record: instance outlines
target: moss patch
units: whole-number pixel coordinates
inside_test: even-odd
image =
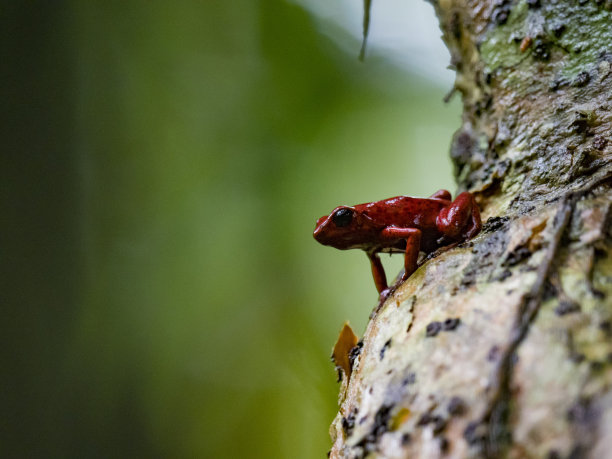
[[[505,86],[519,87],[522,80],[519,75],[512,72],[522,66],[531,66],[535,64],[543,64],[542,73],[548,73],[551,81],[562,80],[579,86],[580,75],[593,71],[601,59],[612,54],[612,12],[607,4],[590,1],[583,4],[577,0],[566,1],[563,7],[542,2],[537,8],[529,7],[527,0],[521,0],[514,5],[510,11],[506,23],[499,25],[492,20],[481,44],[480,51],[488,71],[501,76]]]

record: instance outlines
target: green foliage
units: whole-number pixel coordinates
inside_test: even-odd
[[[341,203],[352,204],[402,194],[426,195],[452,184],[447,151],[452,132],[458,125],[458,106],[442,107],[443,88],[436,88],[372,56],[363,64],[343,53],[317,31],[306,11],[282,1],[240,2],[71,2],[61,12],[45,5],[34,19],[15,5],[15,19],[33,41],[27,57],[35,68],[57,71],[26,77],[46,82],[59,100],[40,109],[49,119],[64,114],[52,133],[34,132],[14,143],[17,165],[31,171],[32,148],[50,141],[62,154],[44,159],[45,187],[22,186],[19,174],[8,179],[28,199],[20,201],[43,229],[51,219],[62,223],[47,230],[46,252],[35,254],[23,269],[27,274],[41,256],[41,276],[16,277],[15,290],[34,289],[19,305],[21,330],[39,320],[44,333],[10,337],[13,347],[26,340],[19,375],[31,383],[14,387],[14,405],[23,417],[9,429],[8,450],[18,452],[46,451],[46,457],[322,457],[329,446],[328,427],[335,413],[337,388],[329,353],[343,321],[349,319],[360,333],[377,298],[365,255],[321,247],[312,240],[315,219]],[[31,245],[30,235],[15,230],[12,241],[18,249]],[[47,192],[61,188],[67,200],[48,199]],[[26,25],[34,20],[51,25],[43,31]],[[32,105],[21,127],[36,118]],[[19,48],[21,35],[16,34],[11,45]],[[33,91],[26,81],[19,91]],[[15,216],[15,229],[24,224]],[[66,295],[50,296],[45,289]]]

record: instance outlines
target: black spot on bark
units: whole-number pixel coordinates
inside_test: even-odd
[[[606,138],[602,136],[596,136],[593,138],[592,147],[596,149],[601,151],[606,147],[607,143],[608,142]]]
[[[464,438],[468,444],[472,446],[477,445],[482,445],[486,441],[487,435],[487,430],[486,426],[477,422],[470,422],[465,429],[463,434]]]
[[[507,217],[494,216],[496,217],[491,217],[483,224],[482,229],[482,233],[488,233],[496,231],[503,227],[510,219]]]
[[[586,424],[594,421],[594,413],[591,406],[591,402],[590,398],[582,397],[568,410],[567,417],[568,421],[579,424]]]
[[[501,282],[508,278],[512,276],[512,272],[508,269],[505,269],[499,274],[495,280]]]
[[[559,304],[554,310],[557,315],[562,316],[568,314],[575,313],[580,311],[580,305],[575,302],[567,300],[562,300]]]
[[[390,412],[393,406],[391,405],[383,404],[375,414],[373,426],[368,434],[362,438],[356,446],[363,448],[364,452],[364,456],[371,452],[376,450],[376,445],[381,436],[388,431],[388,425],[390,418]]]
[[[514,266],[518,264],[531,256],[531,251],[527,247],[521,246],[516,248],[511,252],[508,255],[502,264],[505,266]]]
[[[457,396],[451,398],[447,407],[448,413],[452,416],[459,416],[463,415],[466,411],[466,405],[463,399]]]
[[[363,346],[363,340],[359,340],[355,346],[349,351],[349,362],[351,369],[352,369],[355,363],[355,361],[359,356],[362,350]]]
[[[342,427],[347,437],[351,435],[355,425],[355,417],[357,413],[357,412],[356,408],[355,410],[351,411],[347,417],[343,417],[342,420]]]
[[[443,432],[446,427],[447,423],[447,420],[438,415],[432,417],[431,423],[433,428],[433,431],[434,435],[438,435]]]
[[[426,425],[431,422],[431,419],[432,417],[430,413],[425,413],[423,414],[422,414],[418,421],[416,425],[418,426],[422,426]]]
[[[552,298],[556,298],[557,297],[559,293],[557,287],[553,284],[547,279],[544,285],[542,295],[542,301],[545,301]]]
[[[458,12],[454,11],[451,18],[450,22],[450,26],[451,32],[454,37],[456,40],[460,40],[460,39],[462,35],[462,30],[460,16]]]
[[[413,384],[416,382],[416,374],[413,372],[412,372],[407,375],[407,376],[402,382],[402,386],[405,386]]]
[[[576,363],[580,363],[585,360],[585,355],[581,353],[576,352],[572,352],[569,357],[572,362]]]
[[[506,23],[509,17],[511,9],[511,5],[509,0],[496,1],[496,5],[493,10],[492,16],[492,20],[498,25],[502,25]]]
[[[567,86],[571,83],[566,79],[562,78],[557,78],[550,83],[549,88],[550,91],[555,91],[561,88],[562,87]]]
[[[587,453],[588,449],[583,445],[580,444],[575,446],[567,457],[567,459],[582,459],[586,457],[587,457]]]
[[[441,323],[437,321],[432,321],[434,322],[429,323],[426,328],[426,336],[429,337],[434,337],[440,332],[442,328],[442,324]]]
[[[533,43],[533,55],[536,60],[544,61],[548,61],[550,58],[550,43],[542,37],[537,37]]]
[[[390,337],[384,344],[380,352],[380,360],[383,360],[386,350],[391,346],[392,340]]]
[[[487,360],[491,362],[495,361],[499,358],[501,349],[496,345],[492,347],[491,348],[487,355]]]
[[[582,133],[586,133],[589,128],[589,121],[588,117],[585,113],[579,112],[575,112],[572,118],[572,120],[569,126],[569,132]]]
[[[594,361],[590,362],[590,367],[592,371],[597,372],[598,372],[604,369],[605,367],[605,362],[599,361]]]
[[[552,25],[552,31],[556,38],[562,37],[561,36],[566,29],[566,25],[563,23],[559,22]]]
[[[596,258],[598,259],[602,259],[607,258],[608,254],[607,250],[601,247],[594,247],[594,253]],[[610,228],[612,228],[612,215],[610,218],[610,225],[606,225]]]
[[[595,298],[600,299],[604,299],[606,295],[605,294],[605,293],[600,290],[593,288],[591,289],[591,293]]]
[[[572,85],[576,87],[582,87],[588,84],[591,78],[589,73],[585,71],[583,71],[578,74],[574,80],[573,79]]]
[[[374,421],[373,431],[377,437],[379,437],[388,430],[388,424],[390,417],[390,412],[392,408],[392,405],[382,405],[377,412],[375,416]]]
[[[452,331],[456,329],[460,324],[460,318],[449,318],[444,321],[443,325],[443,329],[446,331]]]
[[[433,431],[434,435],[439,435],[445,428],[447,424],[447,420],[442,417],[438,415],[433,415],[430,413],[424,413],[419,419],[416,425],[420,427],[426,426],[431,424]]]

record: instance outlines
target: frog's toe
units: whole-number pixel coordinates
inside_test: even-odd
[[[380,302],[384,302],[391,294],[392,293],[392,289],[389,287],[380,292],[379,296],[379,300]]]

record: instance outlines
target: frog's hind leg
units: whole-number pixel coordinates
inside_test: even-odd
[[[480,231],[481,226],[479,210],[473,196],[468,192],[461,192],[451,204],[441,210],[437,218],[436,224],[439,232],[453,240],[472,237]]]
[[[472,194],[472,205],[471,220],[465,233],[466,239],[470,239],[476,235],[480,232],[482,226],[478,204],[476,202]]]
[[[371,264],[372,273],[375,284],[379,294],[381,294],[388,289],[387,281],[385,271],[377,252],[371,251],[366,253],[367,254]]]
[[[450,192],[447,190],[441,189],[436,192],[430,196],[430,198],[441,199],[442,199],[450,201],[452,200],[452,196]]]

